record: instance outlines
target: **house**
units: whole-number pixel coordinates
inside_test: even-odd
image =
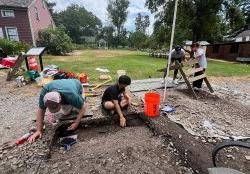
[[[98,44],[98,48],[101,49],[108,49],[108,44],[106,40],[102,39],[101,39],[96,43]]]
[[[242,32],[236,36],[235,41],[236,42],[243,42],[250,41],[250,30],[246,30]]]
[[[45,1],[43,0],[0,0],[0,38],[4,38],[13,41],[18,41],[27,43],[32,44],[36,47],[36,42],[38,39],[38,34],[40,30],[50,27],[55,27],[55,25],[52,17]]]
[[[217,44],[208,45],[207,48],[207,56],[211,58],[221,59],[230,61],[234,61],[241,60],[243,57],[245,60],[249,60],[250,58],[250,41],[247,41],[243,42],[233,42]]]

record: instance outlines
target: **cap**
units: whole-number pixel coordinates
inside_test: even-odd
[[[181,51],[181,46],[177,45],[175,48],[176,53],[177,52]]]
[[[51,113],[55,113],[60,111],[61,107],[60,103],[61,101],[61,97],[59,92],[51,92],[47,93],[44,97],[44,103],[47,108],[48,108]]]

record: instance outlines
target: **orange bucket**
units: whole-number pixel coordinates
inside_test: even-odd
[[[144,111],[147,116],[152,117],[156,117],[160,115],[159,113],[160,99],[160,94],[158,93],[152,92],[150,92],[145,94],[145,105],[144,110],[146,111]]]

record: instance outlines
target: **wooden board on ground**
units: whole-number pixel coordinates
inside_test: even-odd
[[[77,113],[73,113],[72,115],[64,116],[63,116],[60,118],[58,119],[61,121],[71,120],[75,120],[77,117]],[[85,114],[83,117],[84,118],[86,118],[93,117],[94,113],[92,111],[92,109],[91,111],[88,107]]]
[[[163,80],[160,78],[156,78],[158,79],[152,79],[136,80],[132,81],[131,86],[130,84],[129,89],[131,92],[148,91],[158,89],[162,89],[164,88],[164,84],[161,81]],[[168,79],[166,80],[170,83],[167,83],[167,87],[170,88],[176,87],[175,86],[175,85],[171,83],[170,84],[171,80],[172,79]]]
[[[18,71],[21,66],[23,61],[24,61],[25,57],[21,54],[20,54],[17,59],[15,66],[10,70],[7,76],[7,79],[5,80],[9,81],[13,78]]]

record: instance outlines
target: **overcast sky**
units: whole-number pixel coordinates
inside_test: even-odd
[[[110,24],[107,13],[106,9],[108,0],[49,0],[57,4],[55,8],[56,11],[60,11],[65,9],[65,8],[71,4],[77,4],[83,6],[89,11],[93,12],[97,17],[101,19],[104,25],[106,25]],[[130,1],[130,5],[128,10],[129,12],[128,18],[126,23],[125,26],[129,31],[134,31],[135,29],[135,24],[134,26],[136,15],[137,17],[137,13],[141,13],[144,15],[150,15],[151,25],[149,29],[149,33],[152,33],[153,29],[154,16],[151,14],[147,8],[145,8],[145,1],[147,0],[128,0]]]

